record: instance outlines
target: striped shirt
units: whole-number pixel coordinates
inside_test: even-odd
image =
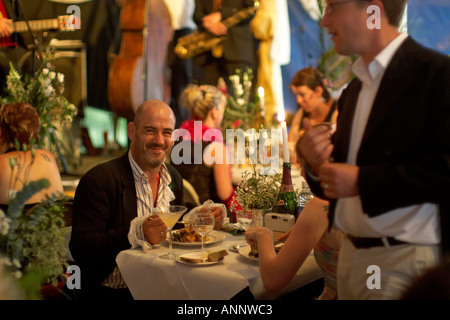
[[[128,155],[134,179],[136,192],[137,204],[137,217],[144,217],[149,216],[153,213],[154,207],[153,193],[147,176],[137,163],[133,158],[130,150]],[[169,186],[172,180],[167,168],[165,164],[162,164],[159,175],[159,185],[156,203],[156,206],[168,206],[170,202],[175,198]],[[112,273],[105,279],[103,285],[113,288],[118,289],[127,287],[123,278],[117,266],[116,266]],[[146,240],[141,227],[137,231],[137,237],[141,240]]]

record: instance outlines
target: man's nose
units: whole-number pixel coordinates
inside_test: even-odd
[[[164,137],[162,132],[157,132],[154,136],[154,141],[159,144],[164,144]]]
[[[328,16],[330,16],[326,13],[325,12],[320,22],[320,26],[324,28],[327,28],[329,25],[329,21]]]

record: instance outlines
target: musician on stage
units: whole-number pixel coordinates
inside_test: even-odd
[[[5,94],[4,89],[6,82],[6,77],[9,73],[10,67],[8,62],[12,62],[16,70],[23,74],[31,74],[32,72],[31,52],[27,50],[21,36],[17,33],[13,33],[12,22],[18,15],[18,11],[14,1],[8,0],[0,0],[0,95],[2,96]]]
[[[257,42],[250,29],[250,25],[251,17],[241,22],[227,30],[222,21],[243,9],[254,6],[254,1],[250,0],[195,0],[194,20],[197,25],[199,30],[206,30],[218,36],[226,35],[226,39],[223,42],[223,49],[222,56],[218,58],[214,56],[208,51],[193,58],[194,63],[200,66],[203,74],[199,75],[194,74],[194,78],[200,82],[212,85],[217,85],[219,77],[223,77],[228,82],[228,76],[236,73],[236,69],[244,69],[248,67],[253,70],[254,79],[256,79],[257,56],[256,52],[257,46]]]

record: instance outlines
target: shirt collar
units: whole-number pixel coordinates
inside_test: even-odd
[[[384,72],[389,64],[394,55],[397,51],[403,42],[407,39],[408,35],[406,32],[402,32],[383,49],[367,67],[361,57],[353,64],[352,70],[355,74],[362,82],[370,85],[374,79]]]
[[[128,155],[128,156],[132,170],[134,179],[135,181],[139,181],[141,179],[147,180],[148,178],[144,171],[142,169],[134,159],[130,151],[129,150]],[[172,179],[165,164],[166,163],[163,163],[160,170],[160,183],[161,187],[165,187],[170,185]]]

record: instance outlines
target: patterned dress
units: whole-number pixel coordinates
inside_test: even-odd
[[[331,248],[322,242],[319,241],[316,245],[314,249],[314,255],[317,263],[324,273],[324,277],[325,285],[322,294],[316,299],[321,300],[337,300],[337,280],[336,276],[337,270],[337,265],[339,250]]]

